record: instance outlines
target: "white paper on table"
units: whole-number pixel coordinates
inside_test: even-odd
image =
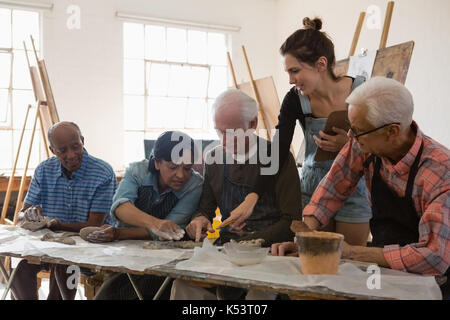
[[[352,77],[361,76],[365,77],[366,80],[370,79],[372,74],[376,56],[377,54],[377,49],[372,51],[366,51],[364,54],[356,56],[351,56],[349,59],[349,65],[347,75]]]
[[[339,275],[302,275],[299,258],[295,257],[282,257],[268,256],[259,264],[239,267],[226,260],[223,254],[208,242],[204,242],[203,247],[194,249],[194,253],[191,259],[180,262],[176,265],[176,269],[193,271],[233,277],[243,279],[267,282],[270,278],[270,283],[280,285],[287,285],[300,288],[305,287],[323,286],[338,292],[384,298],[393,298],[405,300],[410,299],[442,299],[442,295],[434,277],[411,274],[385,268],[381,268],[381,289],[368,289],[367,282],[372,273],[366,273],[350,263],[344,263],[339,265]]]
[[[187,250],[179,249],[166,249],[158,250],[144,249],[142,246],[144,242],[137,240],[128,240],[109,243],[95,244],[85,241],[77,236],[71,237],[76,241],[76,245],[68,245],[55,242],[41,241],[40,238],[51,230],[45,229],[33,232],[18,227],[4,226],[0,226],[0,252],[5,252],[17,254],[24,256],[46,256],[63,259],[72,262],[82,264],[89,264],[101,266],[122,267],[137,271],[142,271],[153,266],[166,264],[185,255]]]

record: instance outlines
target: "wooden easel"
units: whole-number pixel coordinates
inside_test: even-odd
[[[394,1],[390,1],[387,6],[386,14],[380,42],[371,77],[378,76],[383,76],[394,79],[404,84],[405,82],[409,67],[414,46],[414,42],[411,41],[390,47],[386,47],[394,6]],[[359,19],[350,51],[349,57],[354,55],[361,30],[365,14],[366,13],[362,12]],[[347,72],[349,64],[349,58],[337,62],[334,71],[338,76],[345,75]]]
[[[39,69],[39,71],[35,66],[31,66],[25,42],[23,43],[29,69],[35,100],[36,114],[31,135],[31,139],[26,159],[25,167],[21,181],[18,194],[13,222],[6,218],[7,210],[9,205],[12,189],[12,185],[14,180],[23,140],[23,138],[28,120],[29,112],[33,107],[29,104],[26,114],[13,166],[11,175],[9,178],[8,185],[0,219],[0,224],[11,224],[15,225],[17,222],[17,217],[23,202],[23,196],[25,188],[26,176],[28,169],[29,161],[32,151],[32,146],[36,129],[36,123],[39,118],[42,137],[47,157],[50,157],[48,146],[47,136],[46,133],[52,124],[56,123],[59,119],[50,86],[44,60],[38,58],[36,49],[34,43],[34,39],[31,37],[34,52]],[[49,108],[49,104],[53,106],[54,111],[52,116],[51,108]]]
[[[266,136],[268,141],[272,140],[271,139],[269,131],[270,129],[267,124],[267,117],[264,111],[258,89],[255,83],[251,69],[249,63],[245,48],[246,47],[242,46],[242,51],[250,80],[250,84],[253,95],[257,103],[258,109],[258,115],[263,129],[266,129]],[[227,57],[230,69],[232,76],[234,87],[242,90],[241,86],[237,83],[235,73],[230,54],[231,53],[227,52]],[[247,90],[243,90],[244,92]],[[248,92],[245,93],[249,94]]]
[[[50,157],[48,145],[47,133],[51,125],[59,121],[59,117],[56,108],[44,60],[38,58],[33,38],[30,36],[38,68],[31,66],[25,42],[23,43],[29,69],[34,95],[36,101],[34,105],[29,105],[27,109],[25,118],[12,170],[11,175],[9,178],[8,185],[0,219],[0,224],[17,225],[18,214],[23,204],[23,200],[28,168],[31,155],[33,151],[32,148],[36,130],[37,120],[39,119],[42,136],[42,140],[44,144],[47,157]],[[13,183],[19,158],[25,131],[28,120],[30,109],[36,109],[26,161],[24,171],[22,176],[17,198],[13,221],[6,219],[7,209],[8,209],[11,196]],[[9,269],[10,260],[9,257],[5,259],[5,270]]]

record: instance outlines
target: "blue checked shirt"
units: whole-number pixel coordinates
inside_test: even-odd
[[[107,215],[104,223],[115,225],[116,223],[115,219],[109,214],[112,203],[112,199],[117,186],[117,182],[115,174],[111,166],[104,161],[89,155],[84,149],[81,167],[76,171],[72,173],[71,179],[68,179],[63,170],[61,163],[57,157],[52,157],[40,163],[36,169],[24,202],[30,205],[38,205],[42,207],[44,215],[51,218],[55,218],[64,223],[87,222],[90,212],[99,213],[104,213]]]

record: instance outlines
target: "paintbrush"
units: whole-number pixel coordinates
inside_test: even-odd
[[[234,220],[230,220],[230,221],[225,223],[225,224],[222,225],[217,227],[217,229],[220,229],[225,227],[229,225],[234,223],[236,221]]]

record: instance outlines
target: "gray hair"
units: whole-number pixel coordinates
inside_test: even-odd
[[[382,77],[374,77],[355,89],[346,100],[347,103],[357,107],[362,107],[367,108],[367,113],[366,120],[376,128],[385,124],[399,122],[402,131],[406,129],[411,125],[414,108],[414,104],[412,95],[408,89],[398,81]]]
[[[258,115],[258,109],[256,101],[250,97],[240,90],[232,88],[226,90],[218,96],[212,106],[213,118],[220,108],[232,105],[237,105],[241,107],[243,119],[247,125]]]

